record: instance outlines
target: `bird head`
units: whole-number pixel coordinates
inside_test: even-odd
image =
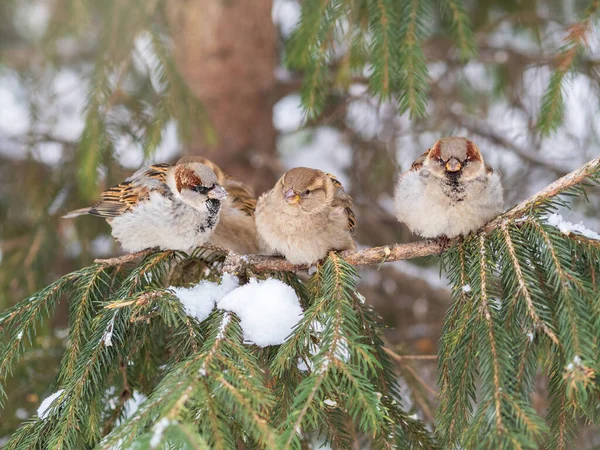
[[[317,212],[329,204],[333,194],[333,186],[330,186],[331,182],[324,172],[319,170],[302,167],[292,169],[285,173],[280,182],[283,199],[288,208],[293,208],[301,210],[305,212]]]
[[[184,203],[197,209],[207,208],[214,213],[218,211],[223,200],[227,197],[227,193],[220,185],[214,172],[206,165],[196,162],[176,164],[173,168],[173,178],[176,192]]]
[[[458,178],[467,180],[476,178],[486,171],[483,158],[477,146],[470,140],[463,137],[446,137],[437,141],[431,149],[425,162],[425,165],[430,172],[441,178]]]

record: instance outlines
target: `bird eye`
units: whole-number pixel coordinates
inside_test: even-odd
[[[310,194],[310,190],[307,189],[303,194],[306,196],[306,195]]]
[[[442,157],[439,157],[438,160],[439,164],[443,165],[444,163],[444,161]]]
[[[191,189],[195,192],[206,195],[210,190],[211,188],[205,186],[200,185],[196,185],[191,187]]]

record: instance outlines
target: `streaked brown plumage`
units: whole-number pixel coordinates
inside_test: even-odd
[[[188,252],[205,243],[213,233],[219,220],[221,204],[226,197],[226,192],[219,184],[215,173],[206,165],[195,162],[174,165],[158,164],[140,169],[125,181],[101,193],[101,200],[91,207],[79,209],[64,216],[70,218],[85,214],[89,214],[105,218],[111,226],[113,235],[126,251],[134,252],[155,247],[165,250],[182,250]]]

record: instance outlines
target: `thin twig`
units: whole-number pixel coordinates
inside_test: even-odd
[[[434,389],[429,386],[427,382],[420,377],[410,365],[403,364],[403,368],[409,371],[418,382],[433,396],[437,396],[438,394]],[[402,356],[396,353],[388,347],[383,347],[383,350],[391,356],[395,360],[401,361]]]
[[[395,360],[399,362],[403,362],[405,360],[419,360],[417,359],[426,360],[436,360],[438,356],[436,355],[402,355],[397,353],[387,346],[382,349]]]
[[[383,264],[382,263],[440,254],[448,248],[460,242],[461,237],[456,237],[447,241],[443,239],[431,239],[402,244],[395,244],[352,251],[344,251],[339,253],[340,257],[350,264],[355,266]],[[484,225],[479,231],[488,232],[498,228],[508,220],[513,220],[529,214],[534,207],[538,206],[568,188],[580,183],[592,174],[600,169],[600,156],[554,182],[510,210]],[[237,261],[255,273],[308,270],[309,266],[297,266],[280,257],[257,255],[236,255],[221,248],[210,246],[209,249],[231,255],[227,259],[232,262]],[[153,250],[146,250],[136,253],[115,258],[94,260],[97,263],[113,266],[121,265],[149,253]],[[228,266],[229,272],[234,269]]]
[[[117,257],[105,259],[95,259],[93,263],[101,264],[107,266],[118,266],[142,257],[147,255],[156,249],[147,249],[141,251]]]

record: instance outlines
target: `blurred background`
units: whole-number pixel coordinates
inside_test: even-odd
[[[302,72],[285,68],[285,43],[299,18],[302,2],[291,0],[102,0],[1,0],[0,5],[0,310],[7,308],[66,273],[90,264],[94,258],[120,254],[106,223],[98,218],[60,219],[65,212],[94,203],[101,192],[147,163],[172,162],[189,153],[207,156],[233,176],[250,184],[258,195],[272,186],[285,170],[301,164],[334,173],[353,196],[358,223],[356,238],[362,247],[414,240],[393,216],[392,199],[394,179],[441,136],[464,135],[477,142],[486,160],[503,175],[507,208],[600,154],[599,88],[600,84],[600,38],[595,29],[587,36],[587,46],[564,86],[565,121],[555,134],[543,137],[536,125],[555,59],[569,30],[590,2],[518,0],[466,1],[475,34],[478,55],[462,62],[448,32],[434,11],[423,48],[429,71],[429,101],[422,119],[399,114],[396,100],[382,102],[370,94],[368,57],[361,69],[348,71],[349,48],[341,39],[330,62],[332,72],[323,113],[316,118],[307,118],[301,107]],[[361,270],[360,290],[383,318],[390,347],[407,356],[398,359],[398,370],[407,387],[407,401],[421,417],[432,419],[436,389],[436,344],[450,296],[436,258],[421,261],[404,261]],[[53,321],[38,332],[34,350],[27,353],[7,387],[8,405],[0,416],[0,442],[37,409],[55,375],[67,335],[67,303],[62,302]],[[566,217],[599,231],[597,195],[588,205],[581,201]],[[600,445],[598,434],[589,429],[581,436],[581,446]]]

